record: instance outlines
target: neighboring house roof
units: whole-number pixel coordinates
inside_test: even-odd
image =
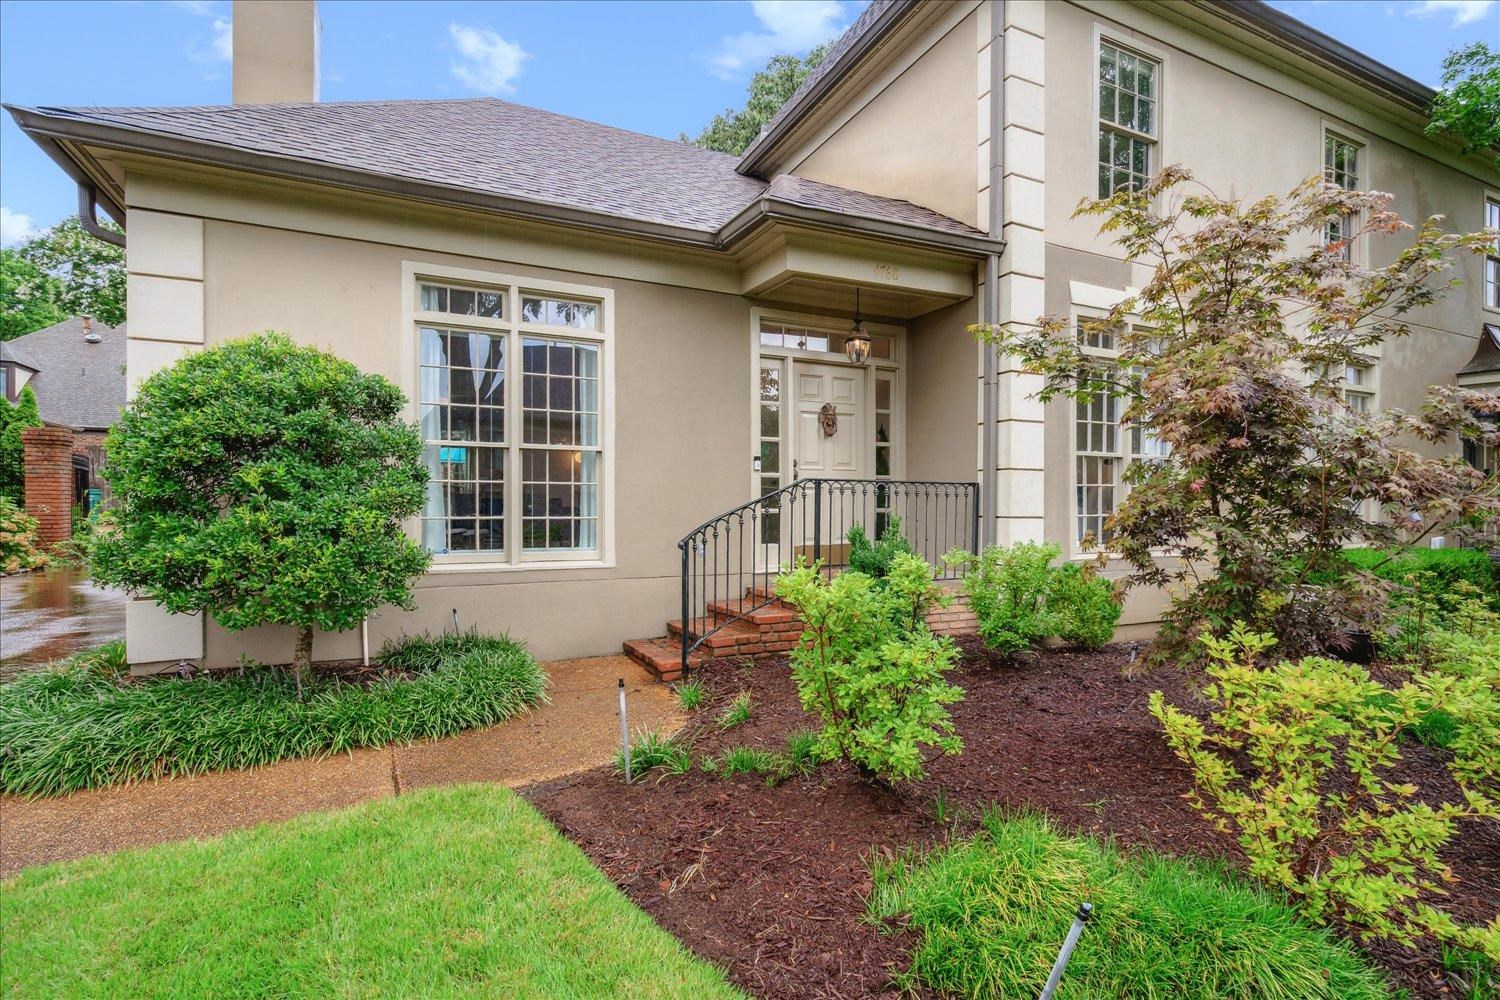
[[[99,344],[86,342],[83,319],[76,317],[0,344],[0,360],[21,364],[36,371],[28,383],[36,394],[39,414],[45,423],[81,429],[105,429],[117,421],[126,401],[126,326],[111,327],[94,322],[91,330],[101,336]]]
[[[1500,325],[1484,323],[1481,328],[1481,335],[1475,352],[1469,363],[1457,372],[1461,376],[1500,372]]]
[[[994,248],[980,231],[907,202],[820,185],[816,192],[798,185],[775,185],[736,172],[737,157],[490,98],[164,108],[11,108],[13,115],[32,136],[141,150],[229,167],[420,198],[721,248],[722,227],[767,198],[794,202],[840,229],[859,219],[902,230],[915,242],[968,241],[964,249],[987,253]]]

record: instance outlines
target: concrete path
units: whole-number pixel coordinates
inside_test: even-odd
[[[516,787],[610,762],[619,742],[617,680],[626,679],[631,728],[657,728],[665,734],[676,732],[684,722],[671,690],[623,655],[544,663],[551,681],[549,703],[497,726],[419,744],[357,751],[332,757],[290,761],[242,771],[222,772],[81,792],[61,798],[31,800],[0,795],[0,876],[31,865],[169,841],[206,837],[314,811],[333,809],[426,786],[476,780]]]

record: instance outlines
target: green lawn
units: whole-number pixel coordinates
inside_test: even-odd
[[[209,841],[174,844],[31,869],[0,886],[0,935],[5,943],[0,979],[7,997],[652,997],[739,998],[715,968],[696,958],[625,898],[586,858],[515,794],[494,786],[458,786],[415,793],[334,813],[315,814]]]
[[[1213,866],[1150,855],[1123,855],[1097,840],[1062,836],[1037,815],[1010,817],[992,811],[975,839],[946,846],[925,856],[875,860],[871,915],[883,919],[905,915],[921,937],[905,981],[962,997],[1004,999],[1035,996],[1046,979],[1080,901],[1090,900],[1096,908],[1066,971],[1059,994],[1068,1000],[1116,1000],[1123,997],[1161,1000],[1381,1000],[1389,995],[1383,979],[1330,931],[1310,925],[1283,902]]]

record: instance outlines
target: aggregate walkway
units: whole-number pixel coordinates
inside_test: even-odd
[[[656,728],[668,735],[681,727],[683,719],[671,690],[623,655],[545,663],[551,682],[548,703],[505,723],[439,740],[280,763],[247,770],[215,773],[81,792],[61,798],[29,800],[0,795],[0,875],[9,875],[27,866],[163,842],[211,836],[267,822],[282,821],[307,812],[338,808],[420,787],[459,782],[495,782],[515,788],[610,762],[619,743],[618,678],[626,679],[630,728]]]

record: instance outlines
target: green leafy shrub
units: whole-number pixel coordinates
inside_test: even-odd
[[[94,578],[158,602],[173,613],[206,612],[231,631],[267,624],[290,626],[298,633],[292,661],[299,682],[310,662],[314,630],[348,631],[380,605],[414,606],[410,581],[426,569],[430,556],[406,534],[402,522],[422,509],[427,476],[420,433],[401,419],[406,403],[398,387],[331,354],[295,344],[284,334],[266,333],[196,352],[148,378],[107,438],[106,474],[113,488],[113,505],[106,516],[114,529],[100,533],[91,550]]]
[[[506,639],[472,635],[445,641],[452,653],[437,662],[406,649],[387,653],[387,663],[426,664],[410,679],[381,679],[364,686],[313,673],[300,701],[294,679],[284,671],[250,664],[240,671],[187,679],[171,676],[130,682],[118,679],[111,654],[79,659],[49,670],[26,674],[0,687],[0,791],[29,796],[55,795],[124,782],[256,766],[286,759],[337,753],[357,748],[441,737],[503,721],[545,699],[546,676],[526,649]]]
[[[1236,833],[1252,874],[1272,886],[1300,896],[1309,912],[1319,919],[1339,917],[1370,935],[1408,942],[1424,934],[1500,957],[1500,921],[1487,928],[1462,926],[1430,902],[1447,876],[1440,854],[1462,821],[1499,816],[1500,770],[1500,691],[1480,667],[1415,672],[1399,687],[1382,686],[1358,665],[1316,657],[1264,666],[1260,661],[1276,639],[1236,627],[1225,640],[1204,635],[1210,681],[1201,694],[1212,708],[1207,722],[1166,703],[1160,691],[1151,696],[1150,709],[1163,725],[1168,743],[1194,774],[1193,804],[1226,831]],[[1448,768],[1462,795],[1458,800],[1433,803],[1413,784],[1397,781],[1391,772],[1401,759],[1398,737],[1436,711],[1446,712],[1456,726]]]
[[[1080,900],[1092,901],[1096,910],[1068,965],[1060,996],[1086,998],[1382,1000],[1389,996],[1380,975],[1360,961],[1353,949],[1327,929],[1310,926],[1273,894],[1246,884],[1218,866],[1147,854],[1125,856],[1097,839],[1063,836],[1038,815],[1009,816],[989,809],[977,838],[944,846],[925,855],[873,856],[870,913],[877,920],[904,918],[920,939],[896,985],[915,992],[920,986],[944,995],[990,1000],[1036,997],[1045,981]]]
[[[1053,569],[1045,605],[1050,614],[1057,637],[1087,650],[1097,650],[1111,641],[1122,611],[1122,604],[1116,600],[1113,586],[1107,580],[1072,563],[1067,563]]]
[[[862,525],[856,524],[847,532],[849,569],[863,573],[877,580],[884,580],[889,574],[894,557],[901,554],[913,554],[910,545],[901,530],[900,517],[891,516],[876,542],[870,542]]]
[[[1045,638],[1058,633],[1056,617],[1047,609],[1047,598],[1054,578],[1050,563],[1061,553],[1058,545],[1025,542],[1010,546],[989,546],[978,557],[965,553],[949,554],[950,564],[965,567],[964,588],[970,608],[976,615],[980,634],[988,648],[1007,657],[1034,647]]]
[[[777,579],[775,595],[797,608],[806,627],[790,659],[802,706],[822,720],[816,750],[821,759],[846,758],[866,776],[884,782],[919,779],[923,774],[922,747],[932,746],[949,755],[962,750],[945,705],[961,700],[963,691],[943,681],[943,674],[953,667],[957,652],[949,639],[935,637],[925,628],[925,608],[937,598],[932,567],[915,555],[901,554],[894,559],[884,587],[863,573],[848,571],[826,581],[819,566],[804,564]]]
[[[0,575],[27,571],[45,566],[49,560],[48,554],[36,547],[38,522],[5,496],[0,496]]]

